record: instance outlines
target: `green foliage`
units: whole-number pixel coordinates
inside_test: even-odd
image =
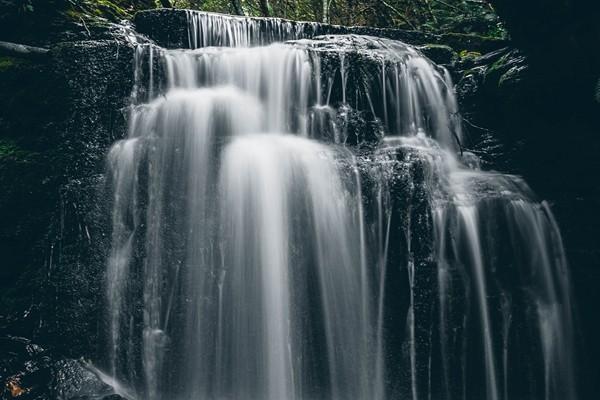
[[[6,160],[11,160],[12,162],[25,163],[29,163],[31,159],[34,154],[21,148],[12,140],[0,138],[0,167]]]
[[[388,27],[410,29],[439,33],[449,32],[472,33],[497,38],[505,38],[506,33],[493,8],[486,0],[323,0],[269,0],[267,4],[271,16],[300,20],[315,21],[323,21],[327,19],[330,23],[348,25],[362,25],[378,27]],[[173,0],[172,5],[177,8],[189,8],[217,12],[234,12],[234,1],[240,1],[244,13],[249,16],[261,16],[261,0]],[[328,9],[328,15],[325,19],[323,14],[324,8]]]
[[[10,69],[18,67],[26,63],[26,61],[22,59],[11,57],[5,56],[1,56],[0,59],[0,73],[1,73]]]
[[[34,11],[34,7],[31,1],[32,0],[22,0],[20,5],[21,11],[25,13],[32,12]]]
[[[460,51],[459,56],[462,58],[476,58],[481,56],[481,53],[472,51],[465,50],[461,50],[463,51]]]
[[[66,14],[71,18],[75,20],[82,19],[87,19],[102,18],[113,21],[125,19],[131,17],[131,14],[123,8],[116,2],[108,0],[80,0],[67,9]]]
[[[328,22],[334,24],[398,28],[437,33],[452,33],[475,34],[496,38],[506,38],[506,33],[494,10],[487,0],[171,0],[167,2],[163,0],[0,0],[0,6],[9,12],[0,15],[0,38],[4,27],[7,30],[5,36],[18,36],[15,30],[22,29],[26,32],[32,30],[26,27],[59,26],[56,21],[66,21],[82,25],[102,24],[104,20],[115,22],[132,17],[137,11],[169,4],[176,8],[185,8],[224,13],[279,17],[297,20]],[[12,21],[14,28],[5,23],[7,19]]]

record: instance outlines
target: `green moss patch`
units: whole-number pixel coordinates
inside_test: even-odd
[[[28,61],[23,59],[13,57],[5,56],[0,56],[0,73],[13,69],[18,68],[26,64],[28,64]]]
[[[65,10],[63,14],[67,20],[76,23],[88,23],[93,25],[104,24],[106,21],[117,22],[124,19],[130,19],[132,14],[114,2],[109,0],[83,0],[72,5]]]
[[[0,163],[9,161],[13,162],[22,163],[27,163],[31,162],[36,155],[34,152],[28,151],[20,147],[15,141],[8,139],[0,138]]]

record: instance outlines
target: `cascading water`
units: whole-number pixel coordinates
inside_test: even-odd
[[[344,177],[336,168],[335,158],[349,156],[312,141],[289,135],[262,134],[244,136],[234,139],[223,154],[221,179],[222,200],[221,213],[227,217],[224,223],[225,265],[230,266],[225,275],[222,324],[231,332],[224,333],[220,348],[225,386],[224,391],[232,398],[287,399],[321,397],[320,387],[332,398],[369,398],[371,354],[369,304],[369,294],[362,261],[364,251],[360,239],[359,203],[353,176]],[[317,371],[327,371],[328,379],[313,373]]]
[[[476,158],[467,152],[458,157],[461,139],[460,119],[449,76],[414,49],[399,42],[351,35],[306,38],[319,29],[277,20],[254,21],[189,12],[189,42],[194,50],[168,50],[145,44],[138,47],[128,136],[114,145],[107,159],[113,193],[112,249],[107,264],[109,373],[140,399],[338,400],[363,399],[574,399],[570,299],[567,269],[558,229],[546,204],[538,202],[519,178],[480,170]]]

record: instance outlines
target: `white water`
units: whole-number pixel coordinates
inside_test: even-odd
[[[319,24],[306,22],[298,23],[291,21],[266,18],[251,18],[218,14],[190,12],[188,14],[188,39],[189,47],[193,49],[208,47],[246,47],[262,45],[313,36],[319,29]]]
[[[569,279],[560,234],[547,204],[535,202],[527,186],[517,177],[481,171],[463,166],[455,155],[423,135],[412,137],[387,138],[379,152],[384,180],[400,166],[400,174],[408,173],[409,192],[419,185],[411,168],[415,162],[424,163],[424,191],[432,209],[432,228],[435,233],[437,300],[432,310],[437,310],[437,317],[419,321],[415,314],[415,296],[432,289],[415,284],[415,263],[409,254],[407,262],[409,298],[406,342],[409,348],[406,364],[410,376],[405,395],[415,400],[424,398],[445,399],[461,398],[512,399],[517,392],[523,398],[576,399],[573,366],[572,308],[569,298]],[[439,338],[439,345],[426,344],[414,332],[424,327]],[[535,389],[520,387],[523,374],[535,374]],[[412,223],[410,210],[405,231],[407,246],[411,246],[411,230],[418,226]],[[384,215],[390,212],[390,205],[380,201],[379,208]],[[471,370],[472,358],[479,358],[480,371]],[[523,363],[530,363],[526,370],[519,372],[521,365],[515,364],[520,357]],[[516,343],[515,334],[527,337],[524,343]],[[514,319],[530,327],[515,327]],[[426,350],[429,354],[427,363],[420,357]],[[386,258],[388,248],[386,244],[381,251]],[[519,305],[509,300],[519,296]],[[434,355],[440,365],[431,365]],[[390,185],[384,181],[380,184],[384,189]],[[471,160],[472,155],[465,154],[465,158]],[[432,376],[439,381],[431,383]]]
[[[220,186],[223,193],[221,211],[226,217],[224,223],[228,271],[231,283],[225,288],[224,314],[229,316],[232,333],[223,347],[226,370],[235,399],[247,396],[254,398],[283,399],[302,397],[305,380],[320,378],[306,376],[306,368],[311,364],[327,360],[330,376],[327,383],[332,399],[370,398],[368,389],[372,351],[369,347],[370,314],[361,305],[361,301],[370,297],[364,292],[360,265],[362,252],[359,230],[359,215],[351,181],[344,182],[335,165],[336,151],[317,143],[289,135],[263,134],[236,138],[226,149],[223,156]],[[305,342],[313,334],[313,340],[324,341],[322,355],[311,354]],[[321,318],[304,314],[311,310],[308,303],[320,310]],[[257,335],[248,335],[248,328],[258,330]],[[307,292],[317,297],[312,301],[306,298]],[[316,330],[322,331],[323,338],[317,337]]]
[[[393,41],[356,36],[330,37],[284,44],[271,42],[306,37],[309,26],[274,20],[251,20],[208,14],[189,13],[189,40],[195,50],[168,50],[141,44],[138,50],[128,136],[114,145],[107,160],[113,188],[112,248],[107,262],[108,364],[112,377],[136,389],[136,397],[148,399],[337,400],[400,398],[421,399],[539,399],[574,399],[571,317],[567,268],[559,232],[547,206],[537,202],[517,177],[466,168],[457,154],[462,134],[450,77],[410,47]],[[355,157],[352,147],[342,147],[357,131],[372,129],[387,136],[375,150]],[[528,368],[532,378],[519,376]]]

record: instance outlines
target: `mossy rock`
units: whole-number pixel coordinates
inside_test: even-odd
[[[4,68],[0,73],[0,93],[9,95],[0,95],[0,188],[0,221],[0,251],[3,255],[3,267],[0,271],[0,330],[6,329],[27,337],[39,337],[43,344],[50,344],[64,353],[71,352],[74,357],[91,356],[95,350],[98,337],[93,334],[101,291],[97,286],[102,279],[90,278],[103,271],[105,257],[90,252],[88,234],[98,243],[104,238],[94,230],[106,212],[96,213],[89,211],[99,203],[96,191],[98,180],[95,173],[104,169],[104,158],[109,145],[126,132],[124,108],[128,103],[133,84],[133,47],[129,42],[113,40],[64,42],[53,47],[44,63],[31,62],[2,58]],[[54,319],[41,327],[39,322],[42,315],[52,315]],[[88,227],[81,234],[80,226]]]
[[[445,65],[453,65],[458,59],[458,54],[454,51],[452,47],[446,45],[438,44],[427,44],[417,48],[427,57],[434,62],[438,64]]]
[[[486,71],[484,82],[490,89],[500,87],[502,82],[505,86],[509,80],[517,78],[519,74],[526,70],[526,58],[517,51],[510,51],[491,64]]]

